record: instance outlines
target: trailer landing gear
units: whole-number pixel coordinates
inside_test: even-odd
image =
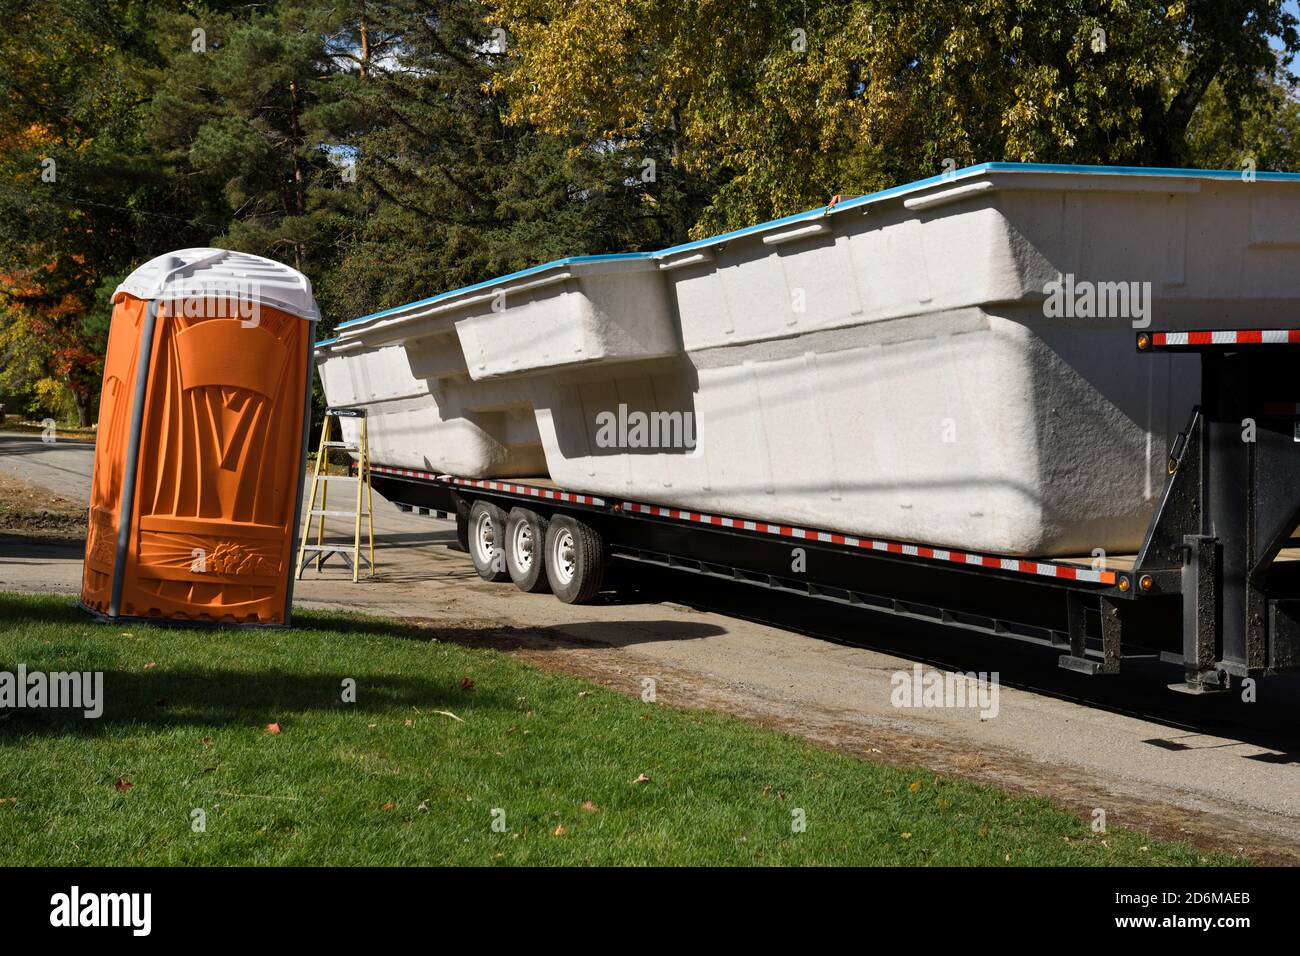
[[[1193,676],[1190,672],[1186,681],[1167,685],[1169,690],[1195,696],[1214,695],[1225,694],[1231,692],[1230,677],[1225,671],[1218,671],[1198,672]]]

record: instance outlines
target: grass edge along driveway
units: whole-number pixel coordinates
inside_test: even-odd
[[[428,628],[347,614],[297,613],[293,630],[221,630],[95,624],[66,598],[0,594],[0,671],[103,671],[105,712],[95,721],[69,710],[9,710],[0,715],[0,865],[344,864],[1141,865],[1245,862],[1113,827],[1104,836],[1050,803],[924,772],[870,763],[726,716],[647,703],[472,645],[481,630]]]

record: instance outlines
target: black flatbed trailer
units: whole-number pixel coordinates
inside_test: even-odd
[[[1240,680],[1300,669],[1300,467],[1300,330],[1139,332],[1138,352],[1191,351],[1202,358],[1201,396],[1169,454],[1167,478],[1140,551],[1134,555],[1071,559],[1028,559],[846,534],[567,491],[542,478],[473,479],[374,464],[371,479],[379,492],[405,510],[456,517],[459,535],[481,576],[535,591],[550,587],[563,601],[578,602],[594,597],[610,560],[656,566],[1040,645],[1058,651],[1060,666],[1088,674],[1114,674],[1126,661],[1158,659],[1183,666],[1185,681],[1174,688],[1196,693],[1227,690]]]

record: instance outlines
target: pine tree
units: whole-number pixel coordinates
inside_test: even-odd
[[[636,156],[609,146],[593,147],[574,136],[543,135],[527,124],[505,124],[506,102],[495,81],[506,65],[510,36],[489,23],[490,8],[474,0],[448,0],[435,4],[406,0],[357,4],[347,36],[368,39],[370,55],[349,60],[350,98],[366,125],[354,143],[358,190],[367,216],[349,236],[343,258],[329,282],[340,315],[354,316],[563,256],[658,246],[684,236],[692,215],[685,188],[655,175],[666,165],[662,156],[646,150]]]

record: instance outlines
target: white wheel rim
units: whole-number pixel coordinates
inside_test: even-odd
[[[484,512],[479,514],[475,527],[475,543],[481,561],[485,564],[490,563],[496,552],[495,531],[491,516]]]
[[[521,571],[526,572],[531,568],[535,543],[531,525],[526,521],[521,521],[516,524],[511,542],[514,561],[516,565]]]
[[[568,531],[562,530],[555,535],[551,560],[551,566],[553,573],[560,584],[565,585],[572,581],[576,573],[576,558],[573,535]]]

